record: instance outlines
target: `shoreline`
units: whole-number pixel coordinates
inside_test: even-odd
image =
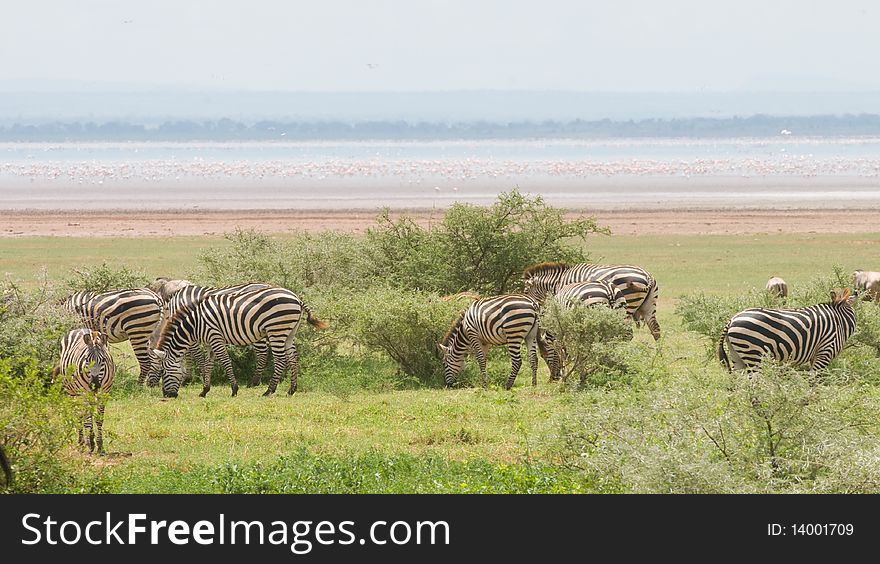
[[[237,229],[254,229],[271,234],[287,234],[304,231],[308,232],[337,231],[362,234],[373,225],[382,208],[348,209],[197,210],[5,210],[0,215],[0,237],[13,238],[50,236],[59,237],[128,237],[135,238],[197,236],[218,236]],[[806,233],[867,233],[880,232],[880,209],[826,208],[801,209],[735,208],[716,207],[711,209],[645,209],[611,210],[569,209],[565,218],[593,217],[599,225],[610,227],[613,234],[626,235],[775,234]],[[442,209],[407,208],[391,210],[391,218],[409,216],[422,225],[428,225],[442,216]]]

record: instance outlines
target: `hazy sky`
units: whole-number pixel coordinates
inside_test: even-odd
[[[0,87],[8,89],[50,81],[107,82],[146,88],[173,86],[200,89],[315,91],[410,91],[487,89],[603,91],[823,91],[880,90],[880,4],[869,0],[805,1],[732,0],[530,1],[307,0],[164,1],[33,0],[4,3],[0,51]]]

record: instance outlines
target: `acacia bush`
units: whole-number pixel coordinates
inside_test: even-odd
[[[802,371],[768,361],[751,378],[710,367],[669,375],[648,389],[623,390],[611,396],[574,398],[578,405],[571,415],[563,416],[551,426],[550,436],[566,466],[579,470],[603,491],[657,493],[785,493],[808,492],[843,493],[880,493],[880,467],[876,463],[880,445],[878,430],[880,402],[872,387],[829,376],[821,380],[806,379]]]
[[[393,360],[403,383],[409,382],[438,388],[444,384],[441,355],[437,346],[452,323],[465,306],[455,301],[447,301],[433,293],[418,291],[406,291],[390,288],[375,287],[366,292],[351,296],[340,319],[343,329],[355,343],[370,351],[383,353]],[[468,382],[468,371],[459,378],[460,382]]]
[[[562,304],[554,298],[546,301],[541,313],[541,325],[552,337],[552,344],[560,354],[563,362],[562,379],[566,381],[573,377],[581,384],[597,385],[624,378],[628,371],[628,360],[637,353],[627,346],[633,337],[633,321],[627,317],[625,310],[575,304],[570,307]]]
[[[74,269],[65,277],[63,285],[67,291],[65,295],[80,291],[106,292],[112,290],[116,290],[147,287],[148,277],[141,270],[132,270],[127,265],[113,266],[104,262],[100,265],[85,266]]]
[[[206,250],[198,256],[199,268],[193,277],[194,281],[211,286],[224,286],[250,282],[263,282],[287,288],[297,293],[309,288],[333,286],[348,288],[363,288],[371,283],[372,265],[364,242],[353,235],[328,231],[316,234],[301,232],[282,240],[253,230],[238,230],[224,235],[227,244]]]
[[[367,236],[379,274],[390,284],[403,288],[435,291],[441,294],[450,294],[470,290],[485,295],[508,293],[520,287],[522,270],[529,265],[547,260],[577,262],[589,260],[582,246],[570,245],[571,240],[583,240],[592,233],[609,233],[588,217],[567,222],[564,209],[548,206],[540,196],[530,197],[513,190],[499,195],[495,203],[488,207],[457,203],[452,205],[437,224],[426,229],[407,217],[393,221],[387,211],[378,218],[378,226],[368,231]]]

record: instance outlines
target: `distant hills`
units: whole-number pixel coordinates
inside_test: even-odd
[[[252,140],[544,138],[555,137],[592,138],[653,136],[695,137],[771,136],[786,130],[795,135],[880,135],[880,92],[793,93],[789,92],[597,93],[545,91],[359,92],[204,92],[189,90],[121,91],[123,85],[91,84],[28,84],[0,80],[0,141],[156,140]],[[21,90],[26,87],[43,89],[38,91]]]
[[[56,121],[30,125],[17,123],[0,127],[0,142],[145,141],[262,141],[369,140],[540,139],[560,138],[579,139],[601,139],[635,137],[712,138],[737,137],[768,137],[784,135],[809,136],[880,136],[880,113],[836,116],[774,116],[758,115],[745,118],[686,118],[627,120],[522,121],[505,123],[482,121],[452,123],[389,121],[344,122],[340,121],[318,121],[314,122],[262,120],[252,123],[225,119],[200,121],[192,120],[165,121],[156,126],[117,120],[104,122]]]

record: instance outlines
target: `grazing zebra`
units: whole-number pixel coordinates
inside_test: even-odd
[[[159,361],[166,374],[163,384],[163,395],[176,398],[181,382],[180,356],[189,348],[198,343],[205,343],[223,366],[230,381],[233,396],[237,395],[238,387],[226,344],[251,345],[267,339],[275,360],[273,377],[264,396],[274,393],[286,367],[291,367],[291,383],[288,394],[296,392],[299,364],[294,337],[304,311],[308,323],[321,330],[328,324],[313,317],[308,307],[292,292],[283,288],[271,288],[236,294],[210,294],[191,304],[180,308],[171,316],[164,320],[154,348],[149,353]],[[210,377],[213,361],[209,356],[204,371],[204,386],[200,396],[204,397],[210,389]]]
[[[148,346],[149,339],[160,319],[163,301],[156,293],[148,289],[130,289],[100,293],[82,291],[71,295],[64,302],[65,309],[79,315],[86,326],[107,336],[109,344],[130,341],[139,364],[140,372],[137,383],[143,384],[153,369]]]
[[[171,318],[181,307],[190,307],[207,295],[215,295],[234,294],[270,288],[270,285],[262,283],[247,283],[222,288],[202,287],[191,284],[180,289],[167,301],[162,312],[162,319]],[[269,344],[265,341],[254,343],[257,361],[256,370],[249,383],[249,388],[259,384],[267,363]],[[210,387],[210,374],[206,372],[208,359],[201,346],[197,344],[188,350],[191,366],[198,366],[201,371],[204,385]],[[162,324],[160,320],[150,339],[151,347],[156,343]],[[155,371],[150,377],[156,380],[150,385],[157,385],[160,371]]]
[[[831,302],[798,309],[773,309],[755,308],[742,311],[733,316],[723,330],[717,352],[719,360],[730,370],[730,359],[735,369],[740,370],[758,365],[765,354],[779,361],[795,364],[809,364],[811,370],[822,370],[835,358],[856,328],[856,316],[852,306],[854,299],[848,288],[836,292],[831,291]],[[725,340],[730,353],[729,358],[724,349]]]
[[[771,277],[766,284],[766,290],[777,297],[782,298],[787,298],[788,294],[788,287],[786,282],[781,277]]]
[[[168,302],[177,292],[186,287],[195,285],[191,282],[184,279],[171,279],[164,277],[158,277],[151,283],[146,288],[156,293],[162,298],[164,302]]]
[[[542,304],[547,296],[555,293],[564,286],[576,282],[599,281],[608,281],[617,289],[627,302],[626,309],[638,326],[644,320],[656,341],[660,338],[660,326],[656,318],[656,312],[658,293],[658,286],[652,275],[640,267],[627,265],[603,265],[583,263],[572,265],[559,262],[545,262],[528,267],[523,274],[526,295]]]
[[[112,385],[115,374],[115,366],[107,346],[107,338],[99,332],[86,328],[80,328],[69,331],[62,340],[61,345],[60,363],[53,371],[53,379],[61,373],[64,390],[71,396],[83,396],[84,408],[82,423],[78,430],[79,444],[83,448],[87,443],[89,452],[103,453],[103,424],[106,396]],[[96,431],[92,428],[93,414]]]
[[[482,385],[487,385],[486,368],[488,347],[492,345],[507,345],[511,360],[511,372],[505,386],[508,390],[512,387],[522,363],[520,350],[524,340],[527,347],[532,374],[532,384],[537,385],[537,344],[539,340],[538,315],[538,304],[528,296],[515,294],[489,297],[476,300],[457,318],[443,339],[438,345],[443,354],[444,378],[447,386],[452,386],[463,367],[467,352],[472,351],[476,357],[480,369]],[[547,352],[552,356],[545,358],[553,374],[555,353],[551,347],[547,347]]]

